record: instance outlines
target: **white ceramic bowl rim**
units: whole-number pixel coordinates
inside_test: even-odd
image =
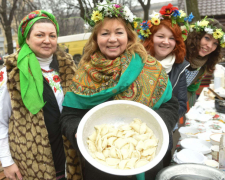
[[[196,163],[203,164],[205,160],[204,155],[200,152],[189,149],[182,149],[181,151],[177,153],[177,158],[183,163]]]
[[[182,138],[195,137],[197,137],[197,134],[200,132],[197,128],[193,127],[180,127],[178,130],[178,131],[180,134]]]
[[[207,154],[211,152],[211,145],[212,147],[211,143],[204,140],[193,138],[185,138],[187,139],[183,139],[180,143],[182,148],[189,149],[196,151],[198,151],[204,154]]]
[[[112,101],[108,101],[98,105],[88,111],[82,119],[78,127],[77,134],[77,141],[80,151],[86,160],[92,165],[98,169],[104,172],[111,174],[123,176],[126,176],[139,174],[145,172],[149,170],[155,166],[161,161],[165,154],[168,148],[169,141],[169,137],[168,130],[164,122],[160,116],[153,110],[145,105],[142,104],[137,102],[125,100],[114,100]],[[141,167],[133,169],[126,170],[114,169],[110,167],[108,167],[100,163],[91,156],[87,151],[84,145],[82,138],[83,129],[85,125],[85,123],[92,114],[98,110],[99,110],[104,107],[109,106],[114,104],[118,104],[131,105],[139,107],[143,109],[151,114],[155,117],[156,117],[160,125],[163,135],[163,142],[160,150],[153,160],[151,161],[147,164]]]
[[[221,136],[225,133],[215,133],[210,135],[210,139],[218,143],[219,144]]]

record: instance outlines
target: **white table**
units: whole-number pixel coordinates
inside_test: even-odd
[[[209,88],[203,88],[203,89],[200,95],[195,104],[189,111],[185,116],[186,116],[186,121],[184,126],[197,128],[200,132],[201,133],[196,134],[195,137],[196,138],[204,140],[210,142],[210,135],[216,133],[221,133],[225,132],[225,114],[220,113],[216,112],[215,106],[215,102],[211,97],[211,95],[208,89]],[[177,146],[174,154],[181,150],[180,142],[182,139],[180,138],[177,144]],[[210,152],[209,154],[205,154],[205,155],[208,159],[212,159],[212,156]]]

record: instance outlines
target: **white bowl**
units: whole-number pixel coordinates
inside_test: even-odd
[[[209,132],[205,131],[207,132],[199,133],[197,135],[198,139],[204,140],[209,142],[210,140],[210,135],[213,133]]]
[[[168,148],[169,140],[169,136],[167,128],[164,122],[158,114],[153,110],[143,104],[131,101],[123,100],[116,100],[112,101],[109,101],[96,106],[86,113],[86,114],[82,119],[78,127],[77,134],[77,140],[80,151],[86,160],[92,165],[98,169],[104,172],[111,174],[123,176],[135,175],[140,173],[145,172],[155,166],[161,161],[165,154]],[[88,147],[87,141],[88,137],[94,132],[94,126],[104,124],[108,124],[116,126],[116,127],[124,123],[129,124],[133,121],[134,118],[139,118],[143,122],[145,122],[147,126],[153,130],[153,132],[159,140],[158,145],[156,152],[155,158],[147,164],[139,168],[126,170],[113,169],[100,163],[91,156]]]
[[[183,149],[179,152],[178,152],[176,156],[179,163],[192,163],[203,164],[205,161],[205,156],[201,153],[197,151],[195,151],[188,149]]]
[[[214,133],[216,134],[211,134],[210,137],[210,141],[212,145],[219,145],[220,143],[220,139],[223,134],[225,134],[225,133]]]
[[[213,160],[206,160],[205,163],[207,166],[213,167],[218,169],[219,167],[219,163],[217,161]]]
[[[212,147],[211,143],[204,140],[193,138],[187,138],[183,140],[180,143],[182,148],[189,149],[200,152],[204,154],[207,154],[211,152],[211,145]]]
[[[180,127],[178,130],[180,134],[182,139],[188,138],[192,137],[197,138],[197,134],[201,132],[196,128],[192,127]]]

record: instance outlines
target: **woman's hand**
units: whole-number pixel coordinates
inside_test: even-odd
[[[10,165],[12,166],[4,167],[4,173],[6,177],[10,180],[16,180],[18,178],[20,180],[22,180],[22,176],[17,165],[14,163],[15,164]]]
[[[75,138],[77,138],[77,132],[75,135]]]

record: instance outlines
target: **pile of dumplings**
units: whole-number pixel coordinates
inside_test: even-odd
[[[140,167],[145,165],[151,161],[155,156],[156,151],[158,143],[158,140],[151,129],[144,123],[139,119],[134,119],[130,124],[126,124],[122,125],[117,128],[111,125],[99,125],[95,126],[95,130],[93,134],[89,136],[87,141],[89,150],[92,157],[101,163],[107,166],[118,169],[131,169]]]

